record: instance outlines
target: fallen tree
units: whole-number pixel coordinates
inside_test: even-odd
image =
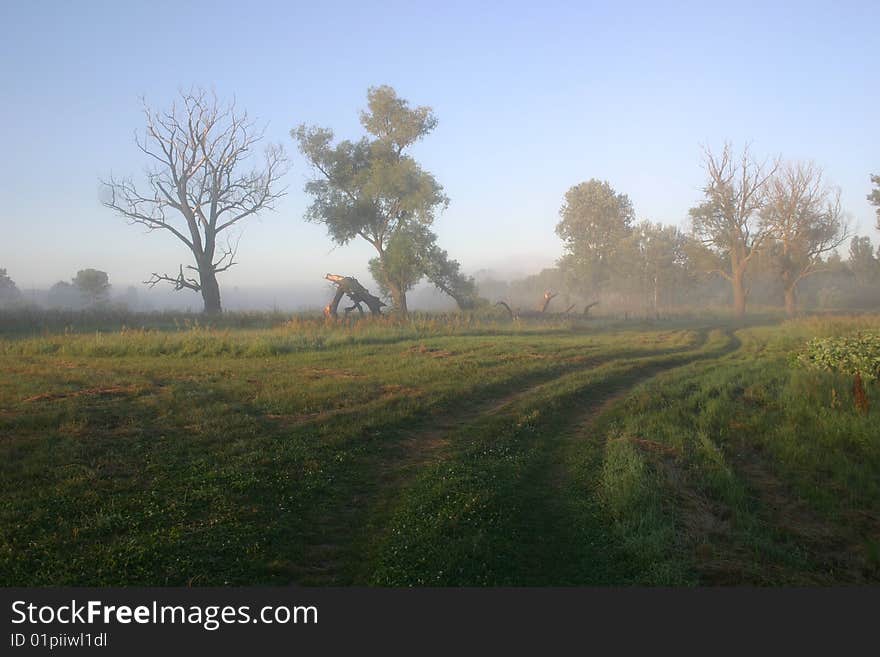
[[[343,297],[347,296],[354,304],[344,309],[346,315],[356,309],[363,315],[364,311],[361,304],[367,305],[373,315],[382,315],[381,308],[387,305],[361,285],[356,278],[331,274],[326,274],[325,279],[335,284],[337,288],[333,299],[324,309],[324,316],[329,317],[336,317],[338,313],[338,306]]]

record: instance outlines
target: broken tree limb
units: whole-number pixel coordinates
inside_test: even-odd
[[[495,305],[497,306],[501,306],[505,308],[511,320],[515,319],[514,318],[514,314],[510,307],[506,302],[502,301],[498,301]]]
[[[364,312],[363,308],[359,302],[355,302],[352,306],[344,308],[344,312],[346,316],[354,310],[357,309],[360,315],[363,316]]]
[[[326,274],[324,278],[338,286],[333,299],[324,309],[324,315],[328,317],[336,317],[338,313],[338,306],[343,296],[347,296],[355,305],[345,309],[346,315],[356,308],[363,314],[362,304],[366,305],[374,315],[382,315],[381,308],[387,305],[377,297],[373,295],[354,278],[332,274]]]
[[[599,301],[595,301],[585,306],[583,313],[584,316],[588,316],[591,308],[599,304]]]
[[[543,296],[543,302],[540,311],[542,314],[545,313],[552,299],[559,295],[557,293],[553,293],[549,290],[546,290]]]
[[[563,313],[563,314],[567,314],[571,312],[571,311],[575,306],[577,304],[571,304]]]

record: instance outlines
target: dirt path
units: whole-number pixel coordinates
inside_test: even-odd
[[[637,367],[592,388],[589,395],[574,410],[556,439],[548,442],[543,456],[526,482],[530,490],[519,524],[518,534],[524,538],[518,576],[520,583],[532,585],[594,585],[617,584],[628,579],[618,541],[611,531],[595,499],[591,494],[600,468],[604,441],[596,439],[593,431],[602,416],[629,395],[633,388],[660,374],[703,360],[719,358],[740,348],[739,340],[729,333],[729,344],[717,352],[687,355],[665,362]],[[591,481],[584,481],[582,473],[572,473],[568,452],[574,442],[588,441],[593,447],[588,463],[581,464]]]
[[[627,357],[625,352],[574,360],[562,367],[537,373],[519,380],[516,386],[502,393],[463,399],[453,412],[443,408],[431,415],[397,440],[391,440],[385,448],[365,456],[359,480],[341,487],[349,492],[350,498],[336,501],[316,522],[311,533],[297,582],[310,585],[345,584],[360,580],[365,574],[357,570],[359,558],[370,539],[382,531],[382,523],[401,492],[422,467],[442,459],[452,435],[488,416],[506,414],[522,400],[555,383],[560,377],[591,369]],[[652,356],[669,356],[674,359],[667,364],[648,365],[628,373],[610,388],[601,392],[601,397],[588,403],[589,413],[594,414],[618,399],[635,384],[661,371],[703,358],[715,357],[719,354],[691,354],[704,346],[708,339],[708,332],[701,332],[696,342],[685,347],[652,352]],[[360,537],[353,541],[353,533]]]
[[[382,529],[377,525],[395,502],[397,492],[403,489],[422,467],[442,458],[451,434],[478,421],[487,415],[501,414],[516,401],[567,374],[597,366],[614,358],[613,354],[603,358],[588,358],[562,367],[522,377],[512,389],[508,385],[503,393],[462,399],[453,412],[444,409],[434,412],[420,422],[416,421],[412,429],[380,450],[364,456],[361,479],[341,487],[352,493],[349,498],[335,502],[332,511],[324,513],[315,520],[308,538],[308,545],[302,566],[297,568],[296,583],[311,585],[344,585],[360,579],[362,574],[350,569],[346,571],[344,564],[357,563],[356,556],[370,536]],[[353,533],[359,534],[361,538],[353,539]]]

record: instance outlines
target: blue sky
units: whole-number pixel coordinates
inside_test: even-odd
[[[629,194],[640,217],[684,226],[701,184],[700,145],[750,141],[758,154],[814,159],[841,190],[856,230],[877,240],[874,210],[866,201],[870,172],[880,173],[880,142],[877,131],[880,2],[690,3],[216,2],[5,2],[0,6],[0,113],[4,150],[0,163],[1,264],[22,287],[47,286],[87,266],[107,270],[118,285],[144,280],[153,269],[173,271],[187,255],[168,235],[144,234],[99,205],[99,179],[111,173],[138,176],[146,164],[132,137],[142,125],[138,96],[159,107],[169,104],[179,87],[210,86],[268,124],[267,138],[284,144],[290,156],[289,193],[276,210],[245,226],[238,267],[225,274],[220,285],[257,286],[318,280],[327,270],[365,276],[368,246],[332,247],[323,228],[301,220],[308,201],[301,188],[310,172],[288,136],[290,128],[302,122],[331,126],[341,138],[361,135],[357,118],[369,85],[390,84],[413,103],[432,105],[440,121],[436,131],[416,148],[415,155],[444,185],[452,203],[434,225],[443,246],[471,272],[487,267],[526,271],[550,264],[561,252],[554,230],[565,189],[594,176]]]

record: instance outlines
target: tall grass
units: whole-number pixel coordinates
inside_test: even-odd
[[[94,357],[145,356],[197,356],[259,357],[336,348],[348,345],[382,344],[433,337],[453,336],[566,334],[574,330],[600,332],[610,325],[606,322],[556,316],[535,319],[510,321],[497,315],[474,313],[415,313],[406,318],[393,316],[328,319],[313,315],[292,316],[273,313],[226,314],[217,319],[184,314],[104,315],[93,313],[51,313],[37,317],[26,331],[27,316],[0,316],[0,326],[15,329],[0,333],[0,355],[48,355]]]

